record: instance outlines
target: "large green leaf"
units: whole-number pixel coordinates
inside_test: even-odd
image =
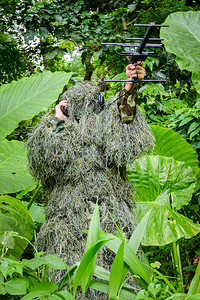
[[[180,134],[175,132],[171,129],[165,128],[159,127],[161,126],[150,125],[151,128],[156,141],[154,151],[154,153],[160,155],[168,157],[173,157],[175,160],[184,162],[192,168],[196,176],[200,181],[200,172],[199,165],[198,156],[196,152],[184,138],[182,138]]]
[[[15,141],[11,141],[3,140],[0,144],[0,194],[10,193],[14,193],[24,189],[28,186],[34,185],[34,179],[29,173],[27,167],[27,150],[23,142]]]
[[[143,220],[143,215],[145,218],[148,213],[148,220],[144,229],[145,233],[143,239],[142,244],[146,246],[162,246],[169,243],[176,241],[182,237],[186,238],[186,239],[190,238],[194,236],[200,232],[200,225],[194,223],[189,219],[167,207],[160,204],[156,202],[149,202],[144,204],[140,204],[138,207],[138,220]]]
[[[192,196],[196,183],[196,179],[190,166],[188,166],[183,162],[175,161],[173,157],[154,156],[146,155],[136,160],[131,164],[127,168],[129,182],[134,185],[134,195],[138,205],[137,204],[138,221],[139,221],[144,223],[145,231],[143,227],[144,241],[142,242],[146,245],[163,245],[175,241],[181,237],[189,238],[200,232],[200,226],[192,223],[192,221],[175,212],[173,209],[179,209],[184,205],[188,204]],[[145,217],[145,222],[142,221]]]
[[[67,84],[70,77],[71,77],[72,73],[58,72],[52,73],[48,71],[39,74],[33,75],[28,78],[23,78],[18,81],[14,81],[11,83],[0,87],[0,138],[4,137],[14,130],[17,126],[20,121],[32,118],[33,116],[37,114],[42,110],[46,110],[49,105],[58,98],[58,94],[62,92],[63,86]]]
[[[161,30],[161,38],[164,38],[164,44],[167,51],[175,54],[177,62],[181,69],[185,69],[193,72],[192,78],[196,88],[199,93],[200,91],[200,83],[199,85],[200,77],[200,50],[199,52],[200,44],[200,11],[189,11],[187,12],[179,12],[171,14],[167,17],[164,24],[167,24],[171,27],[163,27]]]
[[[1,243],[2,241],[4,232],[11,231],[18,233],[21,236],[25,238],[30,241],[33,237],[33,233],[36,227],[31,217],[29,212],[22,203],[18,200],[14,198],[7,195],[2,195],[0,198],[0,225]],[[16,236],[12,237],[11,235],[12,240],[8,240],[8,245],[6,246],[10,249],[6,252],[17,259],[20,259],[21,256],[28,243],[27,241]],[[10,243],[13,242],[13,245]]]
[[[173,157],[154,156],[146,155],[136,160],[131,164],[127,166],[127,174],[129,182],[134,185],[135,197],[137,202],[146,202],[155,201],[164,205],[167,206],[170,200],[172,208],[176,209],[180,209],[184,205],[188,204],[192,196],[196,183],[196,179],[190,166],[188,166],[183,162],[175,161]]]

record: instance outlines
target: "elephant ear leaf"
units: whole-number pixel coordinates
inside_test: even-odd
[[[132,164],[128,165],[127,170],[128,181],[134,186],[134,194],[137,204],[137,217],[139,222],[148,214],[148,220],[146,223],[146,229],[144,236],[143,244],[148,245],[162,245],[173,242],[181,237],[189,238],[200,232],[200,226],[195,224],[190,220],[175,212],[175,209],[180,209],[190,201],[196,185],[196,178],[194,175],[191,167],[185,164],[185,162],[176,161],[173,157],[155,156],[146,155],[134,161]]]
[[[161,205],[155,202],[153,203],[144,205],[142,203],[140,208],[143,212],[148,210],[148,215],[146,212],[145,216],[147,216],[147,221],[145,229],[143,229],[145,232],[142,242],[142,245],[147,246],[162,246],[175,241],[183,237],[187,239],[191,238],[200,232],[200,224],[194,224],[193,221],[173,210],[167,207]]]
[[[0,144],[0,193],[2,194],[11,193],[15,193],[24,189],[34,184],[34,178],[29,174],[27,166],[27,150],[24,143],[19,141],[11,141],[3,140]]]
[[[34,115],[38,114],[41,110],[45,110],[55,101],[56,101],[60,93],[62,92],[64,85],[66,85],[73,73],[58,72],[52,73],[49,71],[45,71],[45,72],[38,74],[33,75],[28,78],[23,78],[18,81],[14,81],[9,84],[3,85],[0,88],[0,100],[1,104],[0,109],[0,138],[4,137],[13,131],[17,127],[19,122],[23,120],[31,119]]]
[[[13,257],[16,259],[20,259],[21,256],[28,244],[28,241],[32,241],[34,231],[36,228],[29,212],[22,203],[18,200],[14,198],[7,195],[2,195],[0,198],[0,229],[1,227],[0,236],[0,250],[2,250],[3,244],[8,250],[6,254],[8,256]]]
[[[173,157],[175,160],[184,162],[191,167],[195,175],[200,182],[200,172],[199,165],[198,156],[196,152],[190,145],[180,134],[175,132],[171,129],[165,128],[159,127],[161,126],[150,125],[151,129],[156,141],[154,150],[154,154],[161,155],[167,157]]]
[[[170,26],[161,28],[161,38],[164,38],[164,44],[167,51],[176,55],[176,60],[179,66],[182,70],[185,69],[192,72],[192,79],[195,86],[198,92],[200,93],[200,57],[199,49],[200,47],[200,11],[190,11],[186,12],[179,12],[170,14],[166,19],[164,24],[168,24]]]
[[[174,209],[181,209],[183,205],[187,205],[191,199],[196,183],[196,178],[193,173],[192,169],[183,162],[175,161],[173,157],[154,156],[146,155],[134,161],[132,164],[128,165],[127,170],[128,181],[134,185],[134,192],[137,203],[152,202],[156,202],[166,206],[171,202],[171,207]]]

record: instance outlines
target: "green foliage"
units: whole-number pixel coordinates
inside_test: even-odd
[[[162,84],[150,85],[146,85],[140,88],[139,92],[140,96],[139,101],[141,101],[141,93],[142,95],[142,102],[140,106],[146,115],[149,122],[158,125],[170,128],[179,133],[190,143],[193,148],[199,151],[200,145],[200,140],[199,133],[200,129],[199,122],[199,98],[195,99],[196,94],[193,88],[189,88],[188,84],[183,84],[177,80],[175,86],[171,87],[169,91],[165,90],[164,86]],[[172,147],[171,152],[174,148]]]
[[[92,277],[95,265],[96,257],[96,249],[92,247],[98,241],[98,237],[100,230],[99,207],[97,206],[96,206],[93,214],[93,218],[92,218],[90,227],[88,232],[88,236],[86,246],[86,253],[88,249],[88,251],[87,255],[85,255],[83,260],[79,266],[74,280],[74,287],[73,291],[75,296],[79,283],[80,282],[81,282],[82,290],[84,295],[88,287]],[[97,247],[97,248],[102,246],[102,240]]]
[[[21,120],[31,118],[42,110],[46,110],[52,102],[57,100],[58,95],[62,90],[63,86],[68,83],[68,81],[72,74],[60,73],[43,72],[42,74],[34,75],[29,78],[23,78],[17,82],[13,82],[10,84],[1,86],[0,91],[1,104],[0,117],[0,136],[3,138],[13,130],[14,130]],[[1,181],[0,186],[0,193],[13,193],[24,189],[29,186],[33,185],[34,182],[27,169],[27,152],[23,143],[16,141],[10,141],[4,140],[0,142],[0,157],[1,161],[0,168]]]
[[[125,240],[122,240],[121,244],[113,262],[112,268],[111,271],[109,283],[109,298],[114,299],[116,298],[119,293],[120,288],[123,282],[124,260],[124,250]]]
[[[190,107],[186,106],[182,108],[175,110],[175,112],[168,117],[168,126],[178,132],[191,143],[192,146],[197,149],[200,148],[200,139],[199,135],[200,129],[200,123],[199,119],[200,109],[200,101],[198,98],[197,101],[193,107]]]
[[[118,228],[118,237],[111,234],[99,231],[100,226],[100,222],[98,205],[96,205],[91,224],[90,225],[86,251],[81,261],[68,270],[61,281],[59,286],[51,282],[47,276],[49,267],[53,270],[64,270],[68,267],[63,263],[61,259],[54,255],[40,256],[44,253],[36,253],[34,258],[30,260],[24,259],[20,262],[10,259],[4,257],[0,259],[0,295],[11,295],[25,299],[32,299],[46,297],[43,299],[76,299],[76,291],[78,286],[82,286],[83,294],[89,289],[94,289],[109,294],[109,299],[150,299],[165,299],[173,294],[178,296],[178,291],[165,275],[143,263],[139,260],[135,253],[138,249],[134,243],[134,238],[142,240],[143,234],[138,231],[133,233],[132,237],[127,241]],[[116,255],[110,272],[94,264],[97,253],[103,245],[112,250]],[[136,295],[134,292],[134,287],[130,284],[125,282],[130,278],[124,279],[128,269],[133,276],[137,274],[136,278],[144,288]],[[187,296],[192,295],[198,293],[199,276],[197,275],[193,280]],[[155,268],[161,266],[155,263],[151,266]],[[96,277],[95,281],[91,276],[91,272]],[[135,249],[132,251],[132,244]],[[65,286],[65,290],[61,290]],[[185,293],[180,294],[186,296]],[[93,226],[95,230],[92,230]]]
[[[24,75],[27,68],[25,63],[22,58],[22,54],[20,52],[14,39],[9,38],[8,35],[3,35],[5,34],[0,33],[0,85],[3,84],[11,82],[12,80],[16,80],[20,78]],[[12,64],[10,63],[12,60]]]
[[[171,157],[170,158],[159,156],[144,156],[134,161],[127,169],[129,182],[134,185],[134,196],[138,205],[138,222],[148,213],[149,218],[146,227],[145,236],[143,242],[144,245],[163,245],[177,240],[182,237],[190,238],[200,232],[200,227],[191,221],[177,213],[174,209],[179,209],[190,201],[195,187],[196,181],[191,168],[184,163],[176,161]]]
[[[151,127],[153,134],[155,138],[155,142],[154,153],[160,155],[168,157],[173,157],[175,160],[184,162],[191,167],[194,173],[198,180],[200,179],[199,176],[200,176],[199,163],[197,154],[195,150],[191,148],[190,144],[183,138],[179,135],[181,134],[175,133],[172,129],[164,128],[163,128],[159,126],[152,125],[149,127]]]
[[[195,152],[191,149],[189,151],[188,145],[183,139],[171,130],[158,127],[152,126],[153,131],[157,140],[154,152],[166,156],[151,156],[147,155],[136,160],[129,166],[128,173],[128,177],[131,183],[134,184],[134,194],[136,199],[137,205],[138,220],[143,223],[142,226],[144,231],[144,239],[142,243],[145,245],[164,245],[168,243],[173,243],[173,250],[174,268],[176,268],[179,291],[183,291],[183,283],[182,270],[180,258],[179,248],[175,243],[180,237],[189,238],[199,233],[200,229],[199,225],[195,224],[189,219],[175,211],[180,209],[190,201],[193,193],[196,180],[194,174],[199,175],[197,156]],[[140,295],[150,296],[149,291],[143,290]],[[154,271],[169,285],[161,273],[155,270]],[[184,156],[184,151],[189,153]],[[182,144],[183,149],[179,148]],[[178,155],[182,152],[181,156]],[[178,294],[174,291],[175,295]],[[187,296],[184,293],[182,295]]]
[[[199,232],[199,227],[179,215],[174,209],[180,209],[190,201],[194,190],[196,181],[194,174],[199,177],[199,172],[197,156],[195,152],[183,138],[169,129],[162,128],[157,126],[151,126],[156,139],[156,143],[154,152],[164,156],[145,156],[138,159],[128,166],[128,179],[134,186],[134,194],[139,205],[138,213],[139,221],[148,211],[149,217],[145,241],[143,243],[147,245],[163,245],[176,240],[182,236],[188,238]],[[194,227],[194,232],[189,230]],[[168,224],[167,230],[165,225]],[[181,225],[182,227],[180,232]]]
[[[200,67],[200,56],[198,51],[200,44],[200,34],[198,29],[199,27],[200,11],[193,12],[189,11],[190,12],[179,12],[169,15],[164,23],[170,25],[170,28],[161,28],[161,38],[164,38],[164,44],[167,51],[175,54],[177,62],[181,69],[192,71],[192,79],[195,86],[198,92],[200,93],[200,75],[199,71]]]
[[[10,84],[1,86],[0,91],[1,104],[0,117],[0,137],[4,137],[16,128],[19,122],[24,119],[28,119],[32,118],[42,110],[44,110],[57,99],[58,96],[62,91],[63,86],[68,83],[69,78],[71,77],[72,73],[66,73],[58,72],[54,73],[48,72],[44,72],[38,75],[34,75],[28,78],[23,78],[17,82],[13,82]]]
[[[72,267],[63,278],[59,286],[49,282],[47,276],[48,268],[64,270],[66,266],[55,257],[42,257],[37,253],[33,260],[19,262],[3,257],[0,261],[0,294],[23,299],[72,299],[72,289],[82,288],[84,294],[89,287],[109,294],[110,299],[124,298],[139,299],[178,299],[198,296],[199,276],[195,276],[187,295],[184,293],[178,294],[173,281],[139,260],[136,254],[142,239],[145,234],[158,244],[176,240],[181,236],[188,238],[199,232],[199,227],[175,211],[189,202],[194,189],[195,180],[192,172],[199,178],[198,160],[195,153],[180,136],[167,129],[152,127],[156,140],[155,153],[161,156],[141,158],[142,169],[135,170],[136,190],[141,190],[140,196],[145,198],[146,202],[141,204],[139,212],[143,217],[128,242],[118,231],[118,237],[99,231],[99,213],[96,207],[88,235],[86,251],[82,262]],[[126,36],[141,35],[142,29],[133,28],[133,19],[138,18],[137,23],[148,23],[152,20],[160,24],[171,12],[192,9],[185,6],[185,1],[172,0],[166,1],[155,1],[151,0],[139,1],[99,1],[92,3],[88,1],[54,1],[21,1],[17,0],[10,2],[2,0],[0,13],[2,21],[0,26],[3,32],[15,29],[13,23],[23,24],[25,30],[19,34],[28,42],[38,36],[37,54],[35,50],[28,54],[35,55],[29,58],[33,65],[35,57],[42,57],[42,64],[46,69],[70,71],[75,68],[76,80],[83,80],[84,68],[88,51],[91,53],[91,62],[96,70],[95,81],[102,73],[108,77],[123,75],[126,60],[116,58],[114,52],[100,46],[101,41],[121,41],[124,36],[124,23],[128,28]],[[193,108],[194,94],[189,84],[184,84],[183,73],[177,73],[177,66],[170,61],[173,74],[172,83],[177,77],[182,80],[167,92],[163,84],[146,85],[141,88],[145,100],[142,106],[146,112],[148,120],[173,128],[186,138],[197,150],[200,146],[199,100]],[[199,55],[191,45],[198,45],[198,40],[189,32],[188,27],[194,33],[199,27],[194,18],[190,20],[191,12],[178,13],[178,17],[166,31],[166,41],[171,52],[176,54],[179,66],[193,72],[192,79],[199,92],[199,73],[197,69]],[[4,86],[6,103],[2,108],[6,108],[0,131],[4,137],[12,131],[22,119],[31,118],[42,109],[46,109],[57,97],[64,82],[60,86],[54,96],[46,103],[52,94],[50,90],[52,83],[40,82],[41,73],[38,78],[38,89],[44,84],[43,92],[48,89],[49,94],[45,99],[45,106],[38,98],[34,109],[31,92],[34,83],[24,84],[22,94],[19,98],[21,102],[16,101],[20,89],[14,89],[16,83],[11,83],[12,90],[9,94]],[[25,157],[26,153],[21,144],[4,140],[0,145],[0,172],[2,193],[16,192],[25,188],[33,183],[25,171],[26,162]],[[20,78],[25,70],[24,62],[30,67],[26,60],[27,50],[19,51],[15,43],[8,41],[1,46],[5,55],[0,63],[4,66],[1,71],[4,82]],[[95,265],[97,252],[103,244],[117,254],[110,272]],[[2,234],[3,252],[11,253],[17,241],[26,241],[11,232]],[[144,289],[135,296],[132,286],[126,283],[128,270],[136,277]],[[153,59],[146,62],[146,69],[150,72],[158,70],[165,74],[169,71]],[[64,56],[67,51],[70,55],[77,45],[80,56],[67,63]],[[9,211],[12,220],[18,218],[14,232],[21,226],[16,208]],[[1,213],[5,221],[7,207],[12,207],[2,203]],[[27,104],[24,91],[31,96]],[[167,25],[174,18],[174,14],[166,20]],[[112,90],[108,94],[119,88],[111,84]],[[101,280],[92,280],[92,273],[97,277]],[[183,27],[188,21],[191,20],[187,27]],[[8,112],[9,121],[5,118]],[[61,290],[66,283],[65,291]],[[20,8],[21,13],[20,18],[18,12]],[[13,58],[14,54],[16,59],[14,64]],[[9,63],[6,71],[6,62]]]
[[[107,47],[102,47],[101,42],[106,41],[115,42],[122,41],[125,37],[129,37],[137,34],[141,35],[143,32],[143,28],[135,28],[133,23],[148,23],[154,21],[158,24],[163,23],[165,19],[170,13],[178,11],[191,10],[191,7],[185,7],[185,0],[152,1],[154,0],[137,1],[128,0],[118,1],[94,1],[96,2],[78,0],[36,1],[12,1],[9,5],[1,2],[0,18],[4,21],[1,27],[2,32],[7,32],[11,29],[15,34],[17,32],[19,48],[22,48],[23,59],[30,70],[35,69],[36,61],[40,61],[41,66],[52,71],[65,69],[65,55],[77,48],[83,59],[82,64],[87,70],[86,58],[89,51],[91,55],[90,62],[96,69],[98,74],[99,69],[107,67],[112,69],[114,75],[123,71],[126,63],[126,59],[118,59],[114,51],[110,51]],[[25,30],[16,30],[15,22]],[[36,47],[30,42],[37,38]],[[26,46],[21,45],[23,40],[26,42]],[[98,55],[99,60],[95,60]],[[18,12],[20,9],[20,16]]]
[[[0,196],[0,209],[1,207],[0,216],[0,229],[1,227],[0,236],[1,242],[0,249],[2,253],[14,258],[19,259],[27,246],[28,241],[32,240],[34,231],[36,227],[33,221],[29,212],[20,201],[14,198],[7,195]]]
[[[27,210],[29,210],[31,215],[34,222],[38,224],[38,223],[41,224],[43,223],[45,219],[45,215],[44,208],[43,206],[38,206],[40,205],[36,204],[33,203],[29,209]],[[24,206],[27,207],[28,202],[23,202]]]
[[[53,270],[61,270],[66,269],[66,265],[62,261],[61,259],[54,255],[49,255],[42,257],[40,253],[36,253],[37,256],[31,260],[24,259],[20,262],[5,257],[0,259],[0,295],[18,296],[17,299],[42,299],[42,297],[50,299],[73,299],[72,295],[67,291],[63,291],[55,292],[58,287],[55,283],[48,281],[46,277],[49,267]],[[26,295],[23,297],[21,296]]]
[[[27,150],[23,142],[15,141],[11,141],[3,140],[0,144],[0,193],[3,194],[10,193],[14,193],[25,189],[25,188],[34,184],[34,179],[30,174],[27,168]]]

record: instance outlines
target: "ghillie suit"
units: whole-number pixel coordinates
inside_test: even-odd
[[[133,232],[135,225],[134,217],[132,213],[133,205],[129,185],[126,181],[126,163],[139,156],[142,152],[146,152],[153,144],[152,134],[140,110],[136,108],[134,119],[128,124],[123,124],[120,119],[117,105],[112,105],[108,108],[101,111],[98,102],[98,89],[93,83],[82,83],[67,90],[62,96],[60,100],[67,99],[70,105],[68,113],[69,117],[63,125],[64,129],[58,133],[53,132],[51,117],[47,116],[34,130],[27,143],[29,149],[28,156],[30,170],[35,177],[42,182],[49,194],[49,199],[46,209],[46,219],[38,235],[37,244],[38,250],[57,255],[61,257],[65,263],[71,266],[82,258],[86,243],[86,236],[85,232],[89,227],[93,211],[97,200],[99,205],[101,222],[101,230],[111,233],[116,233],[116,229],[110,216],[109,211],[121,229],[129,237]],[[98,258],[98,263],[105,267],[111,265],[112,255],[106,252]],[[57,273],[56,282],[60,279],[61,273]]]

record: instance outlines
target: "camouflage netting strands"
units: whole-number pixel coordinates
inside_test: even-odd
[[[84,82],[72,87],[62,94],[59,99],[60,101],[65,100],[66,100],[70,103],[69,112],[69,116],[74,119],[79,120],[84,114],[93,112],[97,113],[100,111],[100,107],[98,104],[98,100],[99,90],[97,86],[94,83],[90,82]]]
[[[49,199],[46,209],[46,219],[38,236],[37,245],[39,250],[58,255],[70,266],[82,259],[86,243],[86,236],[85,231],[89,226],[97,199],[100,207],[101,229],[110,233],[117,233],[109,212],[110,212],[118,225],[129,237],[135,226],[134,216],[132,212],[133,206],[129,185],[126,181],[125,167],[126,163],[137,157],[143,152],[147,152],[153,145],[153,138],[150,130],[141,112],[137,108],[135,119],[129,124],[121,124],[117,107],[113,105],[100,112],[93,93],[98,94],[95,89],[92,93],[84,94],[84,102],[79,106],[81,96],[78,101],[74,94],[77,87],[73,87],[73,96],[71,88],[64,94],[71,95],[68,100],[70,104],[70,115],[64,124],[64,129],[58,134],[52,133],[51,128],[50,117],[46,117],[34,130],[27,143],[29,151],[28,155],[30,171],[46,188],[49,193]],[[107,268],[111,265],[111,255],[103,250],[97,262]],[[61,274],[57,273],[56,281],[59,281]],[[77,86],[78,90],[83,89],[83,84]],[[86,89],[88,90],[88,83]]]

